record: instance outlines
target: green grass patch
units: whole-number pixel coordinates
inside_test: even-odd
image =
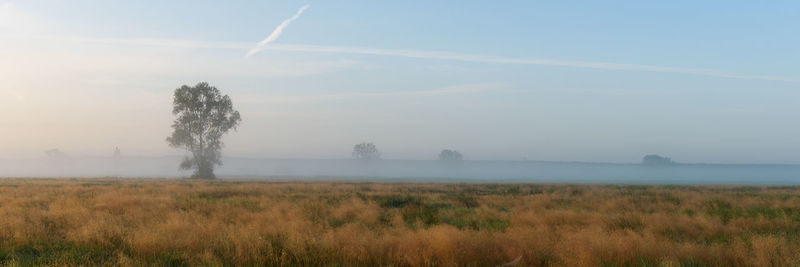
[[[90,264],[94,266],[110,266],[115,264],[116,252],[114,249],[93,247],[89,246],[60,242],[44,242],[40,243],[31,243],[5,248],[0,248],[0,264],[5,265],[32,266],[58,266],[81,265]]]
[[[766,207],[734,207],[731,203],[726,200],[717,199],[713,199],[705,202],[706,212],[709,216],[717,217],[727,224],[731,219],[742,218],[757,218],[761,217],[769,219],[784,218],[788,218],[796,222],[800,222],[800,207],[782,207],[778,208]]]
[[[386,208],[402,208],[409,205],[421,205],[423,201],[421,197],[406,195],[384,195],[380,196],[373,196],[373,200],[377,202],[381,207]]]

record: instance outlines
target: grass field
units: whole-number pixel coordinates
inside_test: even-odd
[[[226,265],[423,266],[498,266],[523,256],[516,266],[732,266],[736,265],[781,266],[800,264],[800,187],[674,186],[514,184],[461,184],[217,181],[174,180],[28,179],[0,179],[0,264],[13,265]]]

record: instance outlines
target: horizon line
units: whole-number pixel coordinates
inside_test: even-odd
[[[644,165],[639,161],[629,162],[596,161],[576,160],[553,160],[531,159],[463,159],[464,162],[518,162],[541,163],[572,164],[596,164],[619,165]],[[279,160],[302,161],[325,160],[346,161],[344,160],[361,161],[361,159],[356,159],[348,157],[321,157],[317,158],[311,157],[281,157],[259,156],[227,156],[222,158],[234,159],[257,160]],[[669,165],[753,165],[776,166],[800,166],[800,163],[753,163],[741,162],[737,163],[725,162],[675,162]],[[56,160],[85,159],[114,159],[114,156],[104,155],[76,155],[67,157],[55,159]],[[149,158],[153,159],[162,158],[181,158],[185,155],[169,154],[157,156],[155,155],[123,155],[119,158]],[[433,158],[418,159],[408,158],[382,158],[374,161],[431,161],[435,162],[440,160]],[[14,158],[0,157],[0,162],[5,161],[36,160],[49,160],[48,156],[40,156],[38,157],[20,157]]]

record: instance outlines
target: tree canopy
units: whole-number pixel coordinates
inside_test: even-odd
[[[455,150],[445,149],[440,152],[438,158],[440,161],[449,162],[459,162],[463,160],[463,157],[461,153]]]
[[[167,138],[167,142],[173,147],[186,149],[191,153],[192,157],[186,157],[180,165],[180,169],[194,169],[193,178],[206,178],[211,179],[215,178],[213,171],[214,165],[221,165],[221,150],[224,145],[222,141],[222,136],[232,129],[236,129],[241,120],[239,112],[233,109],[233,105],[229,96],[221,94],[219,90],[205,82],[201,82],[193,87],[184,85],[174,91],[173,112],[176,118],[172,125],[173,133]]]
[[[380,159],[380,154],[375,145],[372,143],[363,142],[365,143],[356,144],[353,149],[352,155],[354,159],[371,160],[375,160]]]

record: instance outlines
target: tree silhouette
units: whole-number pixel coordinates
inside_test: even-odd
[[[452,150],[446,149],[441,151],[438,157],[439,160],[445,162],[460,162],[464,159],[461,153],[455,150]]]
[[[192,157],[186,157],[180,165],[180,169],[194,169],[193,178],[204,178],[211,179],[215,178],[213,171],[214,165],[221,165],[221,150],[224,145],[221,139],[231,129],[235,130],[241,120],[239,112],[233,109],[232,100],[226,95],[222,95],[218,89],[202,81],[193,87],[184,85],[174,91],[173,113],[176,117],[172,127],[175,131],[166,139],[170,146],[177,148],[183,148],[191,152]]]
[[[363,142],[365,143],[356,144],[353,149],[352,155],[354,159],[371,160],[375,160],[380,159],[380,154],[375,145],[372,143]]]

